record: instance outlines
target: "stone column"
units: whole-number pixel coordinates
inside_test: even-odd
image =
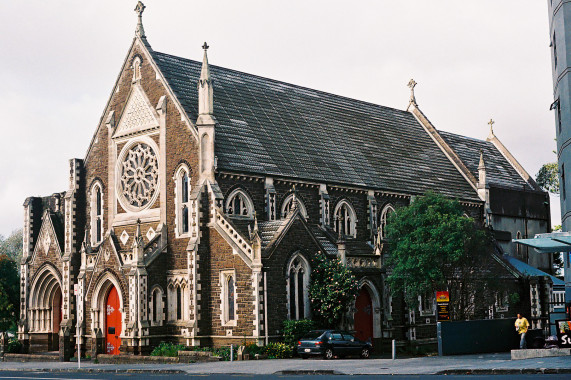
[[[70,360],[72,353],[72,347],[70,329],[67,327],[61,327],[59,335],[59,358],[61,362],[66,362]]]

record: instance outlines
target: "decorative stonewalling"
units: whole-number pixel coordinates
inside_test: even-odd
[[[133,90],[125,107],[125,111],[119,123],[114,137],[117,137],[138,132],[152,128],[156,128],[159,124],[152,107],[149,103],[139,86],[133,86]]]
[[[136,210],[139,210],[150,204],[158,189],[158,159],[153,149],[147,144],[141,142],[134,144],[125,155],[120,165],[120,195],[127,204]]]
[[[120,239],[124,246],[125,245],[126,245],[129,238],[129,235],[124,229],[120,236]]]

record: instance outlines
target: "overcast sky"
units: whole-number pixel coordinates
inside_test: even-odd
[[[208,40],[210,63],[226,67],[400,109],[405,109],[410,95],[406,83],[413,77],[417,82],[416,95],[419,106],[437,128],[482,139],[488,135],[488,119],[494,118],[496,134],[533,177],[542,164],[557,159],[553,153],[555,132],[553,115],[548,109],[553,100],[548,25],[547,0],[435,0],[319,1],[315,0],[201,1],[147,0],[143,19],[148,40],[155,50],[197,60],[201,59],[203,42]],[[69,158],[83,158],[133,37],[136,24],[135,1],[0,0],[0,109],[2,134],[0,138],[0,234],[6,235],[23,224],[23,203],[27,196],[43,196],[68,189]],[[553,223],[559,224],[559,198],[552,198]]]

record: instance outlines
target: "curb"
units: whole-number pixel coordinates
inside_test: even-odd
[[[521,374],[571,374],[571,368],[523,368],[521,369],[452,369],[440,371],[435,374],[437,375],[498,375]]]
[[[281,370],[283,371],[278,371],[273,373],[273,375],[346,375],[346,374],[338,371],[332,370]]]
[[[2,371],[17,372],[51,373],[116,373],[139,374],[186,374],[187,372],[183,370],[157,369],[126,369],[84,368],[80,369],[74,368],[53,368],[35,369],[15,368],[10,369],[1,369]]]

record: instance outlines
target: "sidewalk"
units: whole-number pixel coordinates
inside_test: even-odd
[[[277,372],[286,374],[297,373],[320,373],[356,375],[363,374],[418,374],[511,373],[571,373],[571,357],[553,357],[511,361],[509,352],[499,354],[466,355],[458,356],[407,358],[394,360],[388,359],[348,359],[327,361],[320,359],[296,359],[198,363],[190,364],[164,364],[160,365],[134,364],[94,364],[88,361],[82,362],[81,371],[90,372],[171,373],[205,374],[212,373],[235,374],[273,374]],[[30,362],[26,363],[8,362],[0,362],[0,370],[21,371],[46,371],[53,372],[77,370],[77,362]]]

